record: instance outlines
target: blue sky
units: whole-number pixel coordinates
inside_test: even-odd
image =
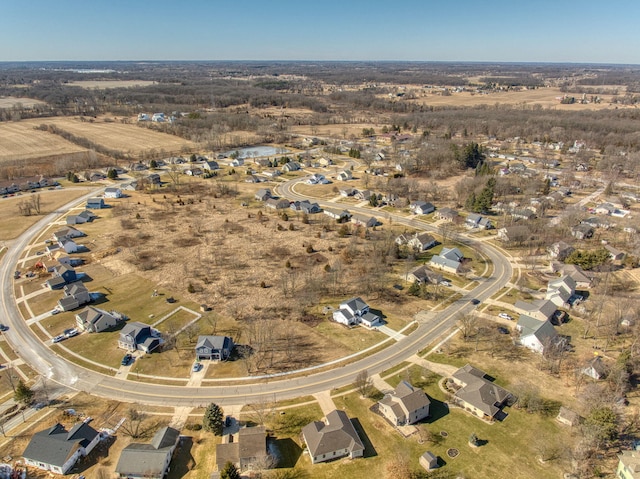
[[[0,61],[73,60],[406,60],[429,61],[579,62],[640,64],[640,1],[612,0],[603,3],[590,0],[523,1],[519,0],[460,0],[456,1],[408,0],[403,2],[364,0],[225,0],[1,0],[0,5]]]

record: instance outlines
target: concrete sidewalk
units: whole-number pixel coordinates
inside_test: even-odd
[[[337,409],[332,399],[330,391],[324,391],[314,394],[313,396],[318,402],[322,411],[325,416],[333,410]]]

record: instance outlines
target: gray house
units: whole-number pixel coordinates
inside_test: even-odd
[[[338,410],[334,410],[326,415],[326,422],[315,421],[305,426],[302,430],[302,435],[309,451],[309,455],[313,464],[324,462],[347,456],[351,458],[362,457],[364,454],[364,445],[353,425],[344,411]]]
[[[66,223],[69,225],[82,224],[93,221],[97,216],[88,210],[86,210],[76,215],[68,215],[66,218]]]
[[[76,320],[77,326],[81,331],[96,332],[101,332],[107,329],[115,327],[123,318],[121,316],[117,316],[103,310],[91,306],[86,308],[76,315]]]
[[[204,335],[199,337],[195,349],[197,360],[227,360],[230,356],[234,348],[233,340],[229,337],[221,336]]]
[[[77,280],[76,272],[74,268],[71,267],[64,264],[61,264],[54,267],[52,273],[53,277],[45,282],[45,284],[50,290],[61,289],[65,285],[73,282]]]
[[[100,209],[105,208],[105,204],[103,198],[95,197],[93,198],[89,198],[86,203],[86,208],[91,209]]]
[[[429,412],[430,400],[422,389],[414,388],[409,382],[402,380],[391,394],[386,394],[382,400],[378,402],[379,412],[395,426],[402,425],[409,425],[421,420],[429,416]]]
[[[180,434],[178,430],[170,427],[163,427],[154,436],[150,444],[140,443],[132,443],[125,447],[122,451],[115,470],[117,477],[121,478],[142,479],[162,479],[168,471],[171,460],[180,438]]]
[[[216,445],[216,462],[219,472],[227,462],[232,462],[238,469],[242,471],[250,469],[257,463],[264,464],[264,460],[267,456],[267,436],[265,426],[258,426],[256,427],[244,427],[240,429],[237,434],[230,435],[229,442]]]
[[[150,353],[164,343],[158,331],[152,329],[151,326],[138,322],[133,322],[128,324],[120,331],[120,335],[118,341],[118,347],[131,352],[133,351],[140,350],[146,353]]]
[[[84,304],[91,302],[91,297],[89,292],[82,282],[77,281],[72,283],[68,284],[63,287],[64,297],[58,300],[58,307],[63,311],[70,311],[79,307]]]
[[[66,474],[76,463],[80,458],[89,454],[100,440],[100,433],[85,423],[77,423],[69,432],[62,425],[58,423],[43,431],[38,432],[33,435],[27,447],[23,453],[23,457],[27,465],[59,474]]]

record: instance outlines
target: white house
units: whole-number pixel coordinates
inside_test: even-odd
[[[417,201],[410,204],[410,209],[414,214],[419,215],[425,215],[431,213],[435,211],[435,207],[432,203],[424,201]]]
[[[336,179],[340,181],[347,181],[352,179],[353,178],[352,173],[350,170],[344,170],[337,174],[337,176]]]
[[[432,257],[429,263],[430,267],[457,274],[460,270],[464,257],[461,251],[457,248],[443,248],[440,254]]]
[[[339,308],[333,312],[333,320],[341,324],[348,326],[361,324],[367,327],[373,327],[379,325],[381,321],[381,318],[370,311],[369,305],[359,297],[352,298],[340,304]]]
[[[237,159],[232,160],[230,164],[230,166],[235,167],[243,166],[244,164],[244,159],[240,158],[235,158]]]
[[[100,440],[100,433],[86,423],[82,422],[76,424],[68,431],[59,423],[49,428],[34,434],[22,455],[27,465],[58,474],[66,474],[76,463],[82,457],[90,453]]]
[[[520,334],[519,343],[525,347],[535,352],[542,354],[547,347],[559,339],[558,335],[554,327],[549,320],[542,321],[523,314],[519,318],[516,328]]]
[[[119,188],[113,187],[109,187],[105,189],[104,196],[106,198],[121,198],[122,196],[122,190]]]

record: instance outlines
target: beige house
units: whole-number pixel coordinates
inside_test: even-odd
[[[429,416],[429,412],[430,400],[423,390],[415,388],[406,381],[401,381],[393,392],[385,395],[383,399],[378,402],[379,412],[393,424],[396,426],[413,424]]]
[[[506,415],[501,409],[513,400],[512,394],[508,391],[489,380],[485,372],[468,364],[454,373],[450,380],[457,389],[454,397],[458,405],[470,411],[479,417],[491,420],[496,419],[500,419]]]

